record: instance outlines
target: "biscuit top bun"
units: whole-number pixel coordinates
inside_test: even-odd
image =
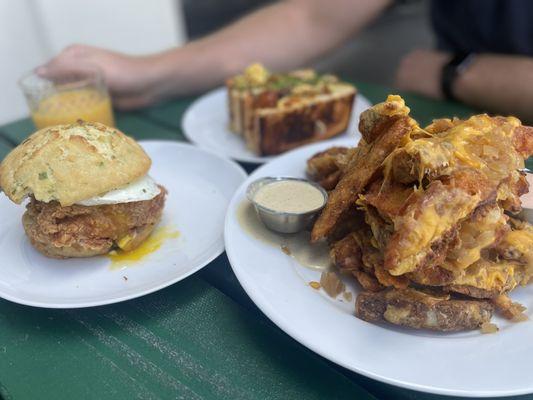
[[[0,165],[0,187],[10,199],[16,203],[21,203],[24,198],[30,195],[43,202],[57,201],[64,207],[123,186],[146,175],[151,165],[150,159],[138,143],[118,130],[99,123],[78,122],[74,124],[53,126],[37,131],[7,155]]]

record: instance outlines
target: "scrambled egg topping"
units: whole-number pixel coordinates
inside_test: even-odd
[[[262,85],[267,82],[270,75],[269,71],[260,63],[254,63],[249,66],[245,69],[244,76],[251,84],[256,85]]]

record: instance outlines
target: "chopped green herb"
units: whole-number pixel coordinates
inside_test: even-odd
[[[142,189],[143,193],[146,193],[147,192],[146,189]]]
[[[102,161],[100,161],[98,165],[100,166],[98,167],[103,167],[104,166],[104,162]]]
[[[48,172],[41,172],[40,174],[39,172],[38,178],[39,176],[39,180],[44,180],[48,178],[47,173]]]

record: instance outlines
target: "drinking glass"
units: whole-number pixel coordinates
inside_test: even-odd
[[[101,70],[91,65],[71,71],[65,70],[54,76],[41,76],[33,72],[28,73],[19,80],[19,84],[26,98],[33,121],[37,129],[60,124],[69,124],[81,120],[92,122],[100,122],[109,126],[114,126],[114,120],[111,101]]]

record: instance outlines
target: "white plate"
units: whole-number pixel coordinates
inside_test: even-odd
[[[227,89],[219,88],[202,96],[191,104],[184,114],[182,121],[182,129],[188,140],[202,148],[216,152],[238,161],[259,164],[264,163],[274,158],[274,156],[259,156],[247,149],[243,139],[230,131],[227,100]],[[331,143],[350,137],[359,138],[360,134],[357,127],[360,113],[370,107],[371,103],[359,92],[356,97],[349,127],[346,132],[327,141]]]
[[[187,144],[159,141],[140,142],[152,159],[153,163],[150,173],[157,182],[165,186],[169,192],[160,226],[172,231],[178,230],[180,234],[177,239],[167,239],[157,251],[129,266],[110,267],[110,261],[105,257],[59,260],[47,258],[34,250],[24,233],[21,222],[24,207],[15,205],[2,194],[0,198],[0,255],[0,297],[19,303],[34,306],[52,308],[79,308],[114,303],[141,296],[168,286],[192,274],[207,264],[223,252],[223,225],[226,208],[233,193],[246,177],[244,170],[235,163],[217,155]]]
[[[292,151],[257,169],[239,188],[228,207],[225,226],[226,251],[236,276],[248,294],[261,310],[283,330],[299,342],[328,359],[351,370],[387,383],[415,390],[450,395],[480,397],[516,395],[533,392],[532,366],[533,354],[533,321],[509,323],[498,318],[492,318],[500,328],[499,333],[485,335],[475,331],[449,334],[403,329],[389,325],[376,325],[357,319],[354,315],[354,300],[349,303],[331,299],[326,295],[311,288],[308,283],[313,280],[318,281],[320,273],[302,266],[280,250],[253,238],[242,229],[237,219],[237,209],[245,199],[245,189],[250,182],[263,176],[304,176],[305,161],[313,154],[328,147],[328,143],[319,143]],[[528,307],[530,318],[533,307],[533,285],[512,291],[512,298]],[[350,279],[347,283],[354,294],[358,289]]]

